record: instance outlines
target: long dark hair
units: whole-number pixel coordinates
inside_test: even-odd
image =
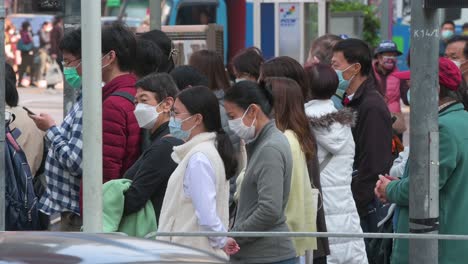
[[[296,135],[307,160],[310,160],[315,154],[315,142],[312,136],[312,131],[309,125],[309,122],[304,109],[304,101],[301,89],[297,82],[289,78],[279,77],[272,77],[265,80],[267,86],[271,87],[271,90],[273,94],[274,102],[274,110],[277,127],[282,131],[288,130],[292,130]]]
[[[192,54],[189,60],[189,65],[194,67],[208,78],[209,85],[207,86],[213,91],[227,89],[230,87],[229,79],[226,71],[224,65],[222,57],[217,53],[213,51],[205,50],[201,50]]]
[[[269,77],[286,77],[294,80],[298,83],[300,87],[305,101],[308,101],[310,99],[309,90],[308,80],[304,70],[302,66],[295,60],[291,58],[286,56],[282,56],[268,60],[261,66],[261,77],[259,78],[265,79]]]
[[[202,86],[195,86],[183,90],[177,97],[187,109],[191,115],[200,114],[203,116],[203,124],[208,132],[216,132],[217,134],[216,139],[218,152],[222,159],[225,167],[226,179],[228,180],[235,175],[237,167],[237,161],[232,143],[228,136],[223,129],[221,123],[219,104],[218,100],[211,90],[209,88]]]

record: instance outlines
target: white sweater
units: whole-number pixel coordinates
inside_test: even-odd
[[[196,153],[202,153],[207,157],[211,164],[215,173],[216,181],[216,211],[224,226],[227,228],[229,219],[229,210],[228,206],[229,192],[229,181],[226,180],[224,164],[215,146],[216,133],[203,133],[196,136],[186,143],[180,146],[175,147],[171,158],[179,165],[170,177],[163,203],[158,231],[161,232],[193,232],[204,231],[200,225],[191,199],[184,194],[184,180],[187,166],[192,156]],[[227,259],[227,256],[222,249],[211,247],[208,237],[158,237],[159,240],[164,240],[201,249]]]

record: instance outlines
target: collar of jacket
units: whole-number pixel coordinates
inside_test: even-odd
[[[275,122],[273,119],[266,124],[253,141],[246,145],[246,147],[250,150],[254,149],[255,147],[255,146],[259,145],[262,141],[264,141],[266,137],[270,134],[273,129],[276,128]]]
[[[108,97],[113,93],[122,88],[134,88],[135,86],[136,80],[137,80],[135,75],[131,74],[124,74],[119,76],[118,76],[113,79],[109,82],[102,88],[103,94],[102,99],[104,100]]]
[[[168,124],[170,123],[168,122],[166,122],[162,124],[150,135],[150,140],[153,141],[160,139],[165,136],[169,134],[170,134],[169,128]]]
[[[464,105],[461,103],[457,101],[454,101],[445,106],[442,106],[440,110],[439,111],[439,117],[442,116],[446,115],[452,112],[459,111],[464,111]]]
[[[201,143],[212,141],[214,142],[216,138],[216,133],[214,132],[205,132],[200,134],[199,134],[194,137],[182,145],[173,148],[173,152],[171,156],[174,161],[178,164],[179,164],[192,149]]]
[[[358,89],[354,94],[353,99],[350,101],[349,106],[354,106],[360,104],[361,98],[364,94],[368,93],[373,89],[377,92],[378,92],[375,86],[377,85],[375,80],[373,76],[369,76],[361,85]]]

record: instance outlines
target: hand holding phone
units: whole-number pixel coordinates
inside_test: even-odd
[[[22,108],[30,115],[36,115],[36,114],[26,107],[23,106]]]

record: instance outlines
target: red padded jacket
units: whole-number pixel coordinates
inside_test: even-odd
[[[131,167],[138,158],[140,154],[140,128],[134,114],[135,105],[125,98],[117,95],[111,95],[117,92],[125,92],[135,96],[136,92],[135,84],[136,82],[136,77],[130,73],[116,77],[102,88],[102,97],[103,103],[102,107],[103,123],[103,183],[113,179],[117,179],[122,178],[124,173]],[[80,193],[80,208],[82,213],[82,187]]]
[[[121,178],[128,168],[130,168],[140,155],[140,128],[134,115],[135,105],[128,100],[120,96],[111,95],[117,92],[125,92],[135,96],[136,90],[134,86],[136,81],[136,77],[130,74],[126,74],[115,78],[103,87],[103,173],[103,181],[104,183],[110,180]]]

